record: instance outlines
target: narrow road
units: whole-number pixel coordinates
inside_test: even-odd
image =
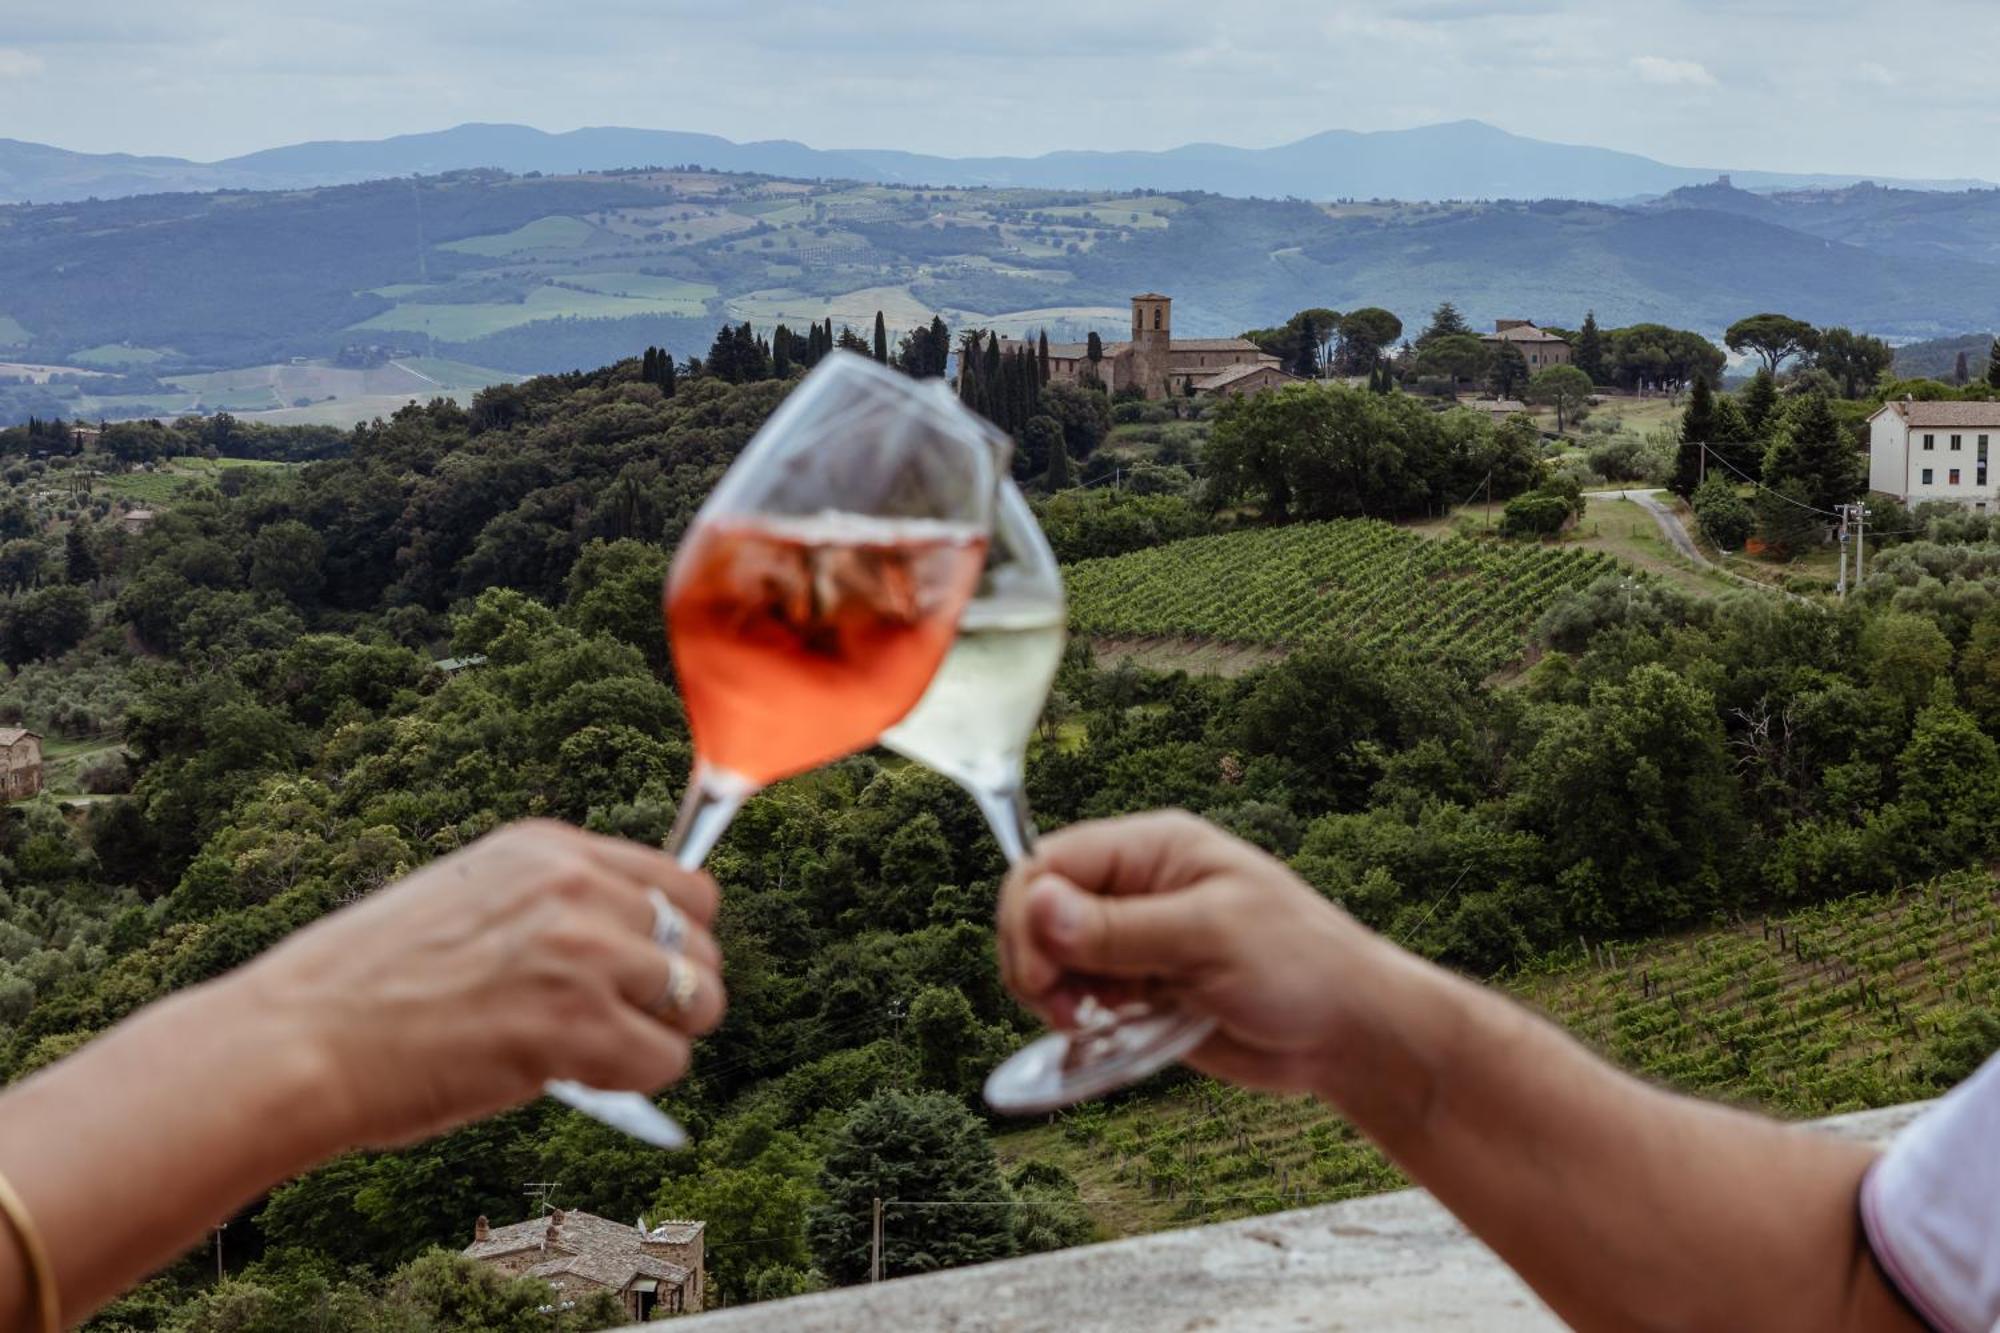
[[[1805,596],[1744,575],[1715,563],[1701,551],[1675,511],[1662,498],[1667,492],[1661,488],[1590,493],[1595,495],[1632,501],[1649,512],[1669,544],[1700,568],[1713,571],[1747,586],[1769,593],[1773,591],[1804,605],[1820,605]]]

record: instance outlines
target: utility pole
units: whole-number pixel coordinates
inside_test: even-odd
[[[870,1278],[871,1284],[880,1282],[882,1274],[883,1214],[883,1205],[880,1196],[874,1196],[872,1208]]]
[[[1839,555],[1839,574],[1837,586],[1837,596],[1844,600],[1848,585],[1848,543],[1849,539],[1848,518],[1852,506],[1845,504],[1839,505],[1840,521],[1838,529]]]
[[[214,1229],[216,1265],[216,1279],[219,1285],[224,1279],[223,1233],[228,1225],[226,1221],[216,1225]]]
[[[1706,442],[1698,442],[1699,451],[1698,460],[1698,485],[1705,482],[1706,476],[1706,463],[1708,452],[1708,446]]]
[[[1865,521],[1870,512],[1864,503],[1857,502],[1850,507],[1855,527],[1855,544],[1854,581],[1857,588],[1862,582],[1864,575],[1865,543]]]

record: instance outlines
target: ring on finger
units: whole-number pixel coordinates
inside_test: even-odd
[[[668,972],[660,997],[653,1006],[653,1014],[668,1022],[674,1022],[686,1016],[691,1010],[698,995],[701,983],[698,971],[693,964],[677,953],[669,952],[666,956]]]
[[[670,953],[677,954],[683,951],[690,935],[689,919],[676,907],[662,890],[656,887],[647,890],[653,909],[652,938],[659,947]]]

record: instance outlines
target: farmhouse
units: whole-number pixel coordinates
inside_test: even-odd
[[[1996,489],[1988,461],[1993,440],[2000,439],[2000,402],[1917,402],[1907,398],[1885,404],[1869,420],[1870,460],[1869,489],[1915,503],[1934,500],[1954,501],[1984,512],[1996,501]]]
[[[1501,319],[1496,321],[1495,331],[1480,338],[1490,351],[1497,351],[1503,346],[1512,345],[1520,350],[1531,373],[1552,366],[1570,364],[1573,353],[1567,341],[1557,335],[1537,328],[1530,320]]]
[[[475,1221],[473,1243],[462,1252],[509,1275],[542,1278],[564,1299],[604,1290],[618,1294],[634,1321],[645,1322],[658,1314],[699,1312],[703,1307],[705,1222],[667,1219],[649,1227],[643,1218],[634,1227],[584,1212],[554,1209],[545,1216],[495,1229],[483,1215]]]
[[[1112,392],[1136,386],[1152,399],[1208,392],[1234,394],[1259,391],[1293,381],[1280,367],[1279,360],[1244,338],[1174,340],[1171,325],[1171,298],[1155,292],[1132,297],[1131,340],[1101,343],[1099,360],[1090,359],[1088,342],[1049,344],[1050,382],[1096,382]],[[1035,350],[1029,341],[1000,339],[1002,356],[1018,349]]]
[[[0,799],[9,801],[33,797],[41,791],[43,774],[41,738],[38,734],[20,727],[0,727]]]

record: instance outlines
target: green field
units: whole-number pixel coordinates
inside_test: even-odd
[[[118,344],[105,344],[75,353],[70,359],[79,365],[114,368],[149,366],[170,358],[170,353],[150,347],[131,347]]]
[[[451,342],[469,341],[527,323],[558,318],[620,318],[638,315],[682,315],[700,313],[700,302],[684,299],[635,299],[545,285],[531,288],[522,302],[498,304],[437,304],[405,303],[350,327],[357,331],[398,331],[420,333]]]
[[[579,273],[562,280],[607,295],[672,302],[687,306],[687,313],[699,313],[705,300],[717,294],[715,285],[672,277],[625,271]]]
[[[1956,1026],[1975,1008],[2000,996],[2000,888],[1990,876],[1965,871],[1901,893],[1850,899],[1692,937],[1602,950],[1594,960],[1574,957],[1514,978],[1508,988],[1628,1069],[1675,1087],[1801,1119],[1934,1096],[1940,1052],[1952,1049]],[[1189,1088],[1108,1108],[1093,1104],[1059,1115],[1051,1125],[1006,1135],[998,1143],[1005,1160],[1042,1159],[1067,1169],[1107,1235],[1131,1234],[1374,1193],[1403,1183],[1397,1172],[1341,1119],[1315,1101],[1250,1093],[1201,1080]]]
[[[151,471],[140,470],[121,473],[98,473],[92,479],[92,494],[149,506],[165,506],[193,489],[216,480],[224,470],[238,468],[261,469],[283,468],[294,465],[263,460],[188,456],[164,460]],[[53,467],[48,475],[50,485],[61,485],[68,473]]]
[[[473,237],[443,244],[436,248],[485,257],[501,257],[538,251],[572,249],[589,244],[598,234],[598,228],[576,217],[557,215],[537,219],[505,234]]]
[[[1482,542],[1458,535],[1432,540],[1376,520],[1339,520],[1205,536],[1067,567],[1072,626],[1080,634],[1118,638],[1149,637],[1293,647],[1335,638],[1369,649],[1400,649],[1422,657],[1450,657],[1482,670],[1494,670],[1521,656],[1525,631],[1556,599],[1619,567],[1604,554],[1530,544]]]
[[[0,347],[23,345],[31,340],[32,333],[10,316],[0,313]]]

